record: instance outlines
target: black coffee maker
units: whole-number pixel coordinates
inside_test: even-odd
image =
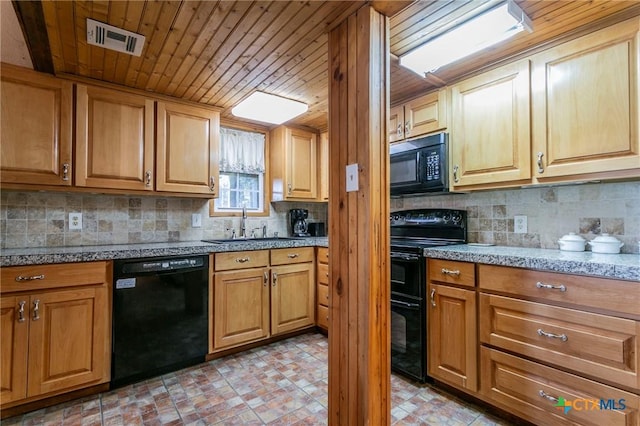
[[[290,217],[291,229],[292,236],[297,237],[306,237],[310,236],[308,229],[307,219],[308,217],[308,210],[304,209],[291,209],[289,212]]]

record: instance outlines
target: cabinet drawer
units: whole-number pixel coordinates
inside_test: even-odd
[[[481,351],[481,391],[483,395],[501,407],[538,425],[576,424],[598,426],[604,425],[637,426],[640,404],[640,397],[630,393],[586,379],[491,349],[482,346]],[[602,403],[604,408],[618,408],[616,409],[600,409]]]
[[[318,315],[317,316],[317,325],[320,327],[328,330],[329,322],[329,311],[328,307],[320,305],[318,305],[317,310]]]
[[[318,298],[318,304],[321,305],[328,306],[329,296],[329,290],[327,285],[320,284],[317,286]]]
[[[275,249],[271,250],[271,265],[279,265],[297,263],[314,262],[314,251],[313,247],[297,247],[293,248]]]
[[[619,280],[523,269],[489,265],[479,265],[479,285],[481,289],[489,290],[548,301],[557,302],[567,305],[577,305],[581,308],[588,307],[598,311],[614,312],[631,315],[635,319],[640,320],[640,287],[637,283]]]
[[[107,275],[109,262],[87,262],[85,263],[51,264],[47,265],[23,266],[7,267],[0,270],[2,286],[0,291],[3,293],[46,289],[81,285],[102,284],[108,282]]]
[[[256,251],[235,252],[215,253],[215,270],[217,271],[243,269],[259,267],[264,267],[269,265],[269,250],[258,250]]]
[[[429,281],[437,281],[437,282],[454,284],[471,287],[475,287],[475,263],[453,261],[436,259],[428,259],[428,265],[427,265]]]
[[[573,370],[582,375],[589,376],[636,390],[640,389],[640,379],[638,373],[638,365],[640,361],[640,348],[638,344],[638,335],[640,331],[640,322],[504,297],[492,295],[480,294],[480,338],[482,342],[549,363]]]
[[[317,276],[318,282],[327,285],[329,284],[329,273],[328,264],[318,263],[317,268],[318,274]]]
[[[318,247],[317,250],[317,261],[320,263],[328,264],[329,258],[329,253],[328,248],[322,247]]]

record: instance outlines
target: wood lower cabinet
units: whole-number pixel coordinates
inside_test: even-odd
[[[317,326],[328,332],[329,322],[329,267],[328,263],[329,257],[328,248],[320,247],[317,250]]]
[[[153,191],[155,186],[154,165],[154,101],[149,98],[110,89],[81,85],[76,86],[76,131],[75,178],[76,186],[85,187]]]
[[[214,254],[213,302],[213,352],[264,339],[268,337],[313,325],[315,321],[315,268],[313,247],[218,253]]]
[[[3,338],[1,353],[2,370],[0,388],[1,404],[4,408],[73,390],[108,382],[110,377],[111,314],[108,277],[109,262],[91,262],[90,263],[3,268],[1,272],[3,285],[1,299],[1,327]]]
[[[543,183],[563,180],[622,176],[635,177],[640,176],[640,115],[638,103],[640,99],[640,24],[636,18],[592,33],[532,56],[533,152],[538,162],[534,168],[534,175],[537,181]]]
[[[474,264],[465,262],[443,261],[429,259],[427,268],[429,300],[427,304],[428,344],[428,373],[432,377],[465,390],[476,391],[478,386],[477,353],[476,296],[475,285]],[[454,287],[446,282],[452,280],[467,288]]]
[[[203,194],[209,194],[212,198],[217,197],[219,190],[218,183],[219,171],[219,113],[213,110],[187,105],[157,101],[157,124],[156,167],[157,173],[156,190],[162,191]]]
[[[68,187],[72,184],[73,90],[73,83],[30,70],[5,64],[2,64],[0,72],[0,102],[1,106],[0,129],[0,179],[3,184],[21,184],[48,185]]]

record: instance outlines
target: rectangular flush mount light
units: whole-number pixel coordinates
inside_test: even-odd
[[[510,0],[465,22],[440,36],[433,39],[421,46],[400,57],[400,64],[424,77],[426,73],[434,71],[446,64],[454,62],[464,57],[507,39],[524,30],[531,32],[531,21],[517,4]]]
[[[275,124],[281,124],[307,111],[308,107],[306,104],[296,101],[278,96],[261,92],[255,92],[231,109],[234,116]]]

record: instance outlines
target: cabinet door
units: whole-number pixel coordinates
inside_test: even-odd
[[[1,121],[0,132],[1,147],[0,164],[0,179],[4,183],[68,186],[72,185],[71,172],[72,140],[72,86],[70,82],[51,77],[29,70],[2,64],[0,86]]]
[[[153,101],[147,98],[118,91],[82,85],[78,85],[76,103],[76,186],[118,189],[153,190],[154,133],[153,126]]]
[[[3,404],[25,398],[27,389],[28,330],[29,330],[28,306],[29,296],[2,296],[0,300],[0,334],[2,338],[2,345],[0,345],[0,402]],[[22,316],[19,312],[21,306],[25,307]]]
[[[400,105],[390,109],[389,123],[388,132],[388,139],[389,143],[404,139],[404,105]]]
[[[404,131],[404,138],[410,138],[445,129],[447,127],[446,110],[446,90],[443,89],[426,95],[408,102],[404,106],[404,118],[405,122]]]
[[[315,199],[317,195],[317,157],[316,134],[296,129],[287,129],[286,165],[287,199]]]
[[[531,177],[529,62],[526,60],[507,65],[461,82],[451,87],[452,115],[450,132],[451,162],[451,176],[450,180],[455,188],[473,185],[500,186],[504,183],[523,181],[529,182]]]
[[[212,110],[185,105],[162,102],[157,102],[157,154],[156,158],[157,176],[156,190],[161,191],[188,193],[210,194],[212,198],[217,197],[219,169],[218,163],[219,143],[220,134],[219,127],[219,113]]]
[[[269,268],[257,268],[253,269],[214,273],[214,350],[233,346],[267,337],[269,333]]]
[[[31,295],[29,310],[30,314],[28,393],[29,397],[83,385],[108,382],[110,378],[110,313],[106,286],[88,287]]]
[[[271,307],[271,329],[273,335],[315,324],[315,276],[313,263],[303,263],[299,264],[285,265],[272,268]]]
[[[430,283],[429,289],[431,297],[428,310],[428,334],[429,338],[428,363],[429,375],[460,388],[477,391],[477,366],[476,293],[472,291]]]
[[[639,77],[640,57],[640,40],[638,19],[634,19],[588,35],[535,55],[532,59],[534,154],[542,157],[534,169],[536,178],[540,181],[562,176],[572,175],[582,179],[581,175],[607,172],[615,178],[617,172],[632,176],[638,176],[640,169],[640,122],[638,104],[640,98]]]
[[[329,195],[329,146],[328,133],[322,133],[320,136],[319,150],[320,154],[319,166],[319,201],[328,201]]]

